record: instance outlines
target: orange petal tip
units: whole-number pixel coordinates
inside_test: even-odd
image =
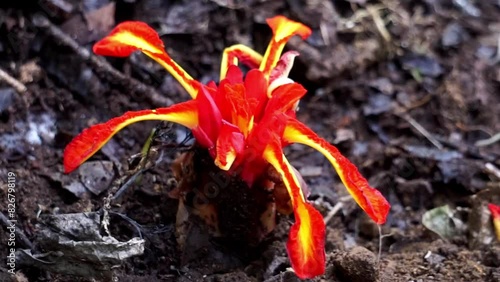
[[[118,25],[111,31],[109,35],[96,43],[93,47],[93,52],[96,54],[105,56],[126,57],[135,51],[139,50],[159,54],[164,53],[164,45],[157,32],[145,23],[137,21],[127,21]]]

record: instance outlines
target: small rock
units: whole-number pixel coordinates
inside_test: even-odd
[[[85,187],[94,194],[98,195],[107,189],[108,189],[114,177],[113,163],[109,161],[94,161],[92,162],[86,162],[81,165],[79,169],[80,180]]]
[[[381,92],[382,93],[388,95],[390,95],[394,93],[394,87],[391,81],[387,78],[379,78],[369,82],[369,86],[374,88]]]
[[[476,57],[488,61],[492,59],[496,56],[496,47],[481,45],[483,46],[479,46],[475,53]]]
[[[386,95],[382,94],[374,94],[376,95],[371,95],[368,99],[368,104],[363,107],[363,112],[365,116],[374,115],[378,115],[391,110],[393,107],[392,102],[392,98]]]
[[[444,47],[455,47],[459,45],[461,43],[468,38],[468,34],[460,24],[456,23],[451,23],[446,26],[446,27],[443,32],[443,35],[441,39],[441,45]]]
[[[500,268],[500,246],[496,245],[491,245],[485,252],[483,258],[483,264],[490,267]]]
[[[438,77],[443,74],[444,70],[440,64],[433,58],[423,55],[410,54],[410,55],[405,56],[401,59],[402,63],[404,69],[409,71],[416,70],[421,74],[428,77],[434,78]]]
[[[458,7],[466,14],[470,16],[477,17],[481,16],[481,10],[474,5],[471,1],[467,0],[453,0],[453,4]]]
[[[333,263],[336,269],[336,275],[343,281],[359,282],[378,281],[379,273],[375,254],[374,254],[366,248],[358,246],[334,258]]]
[[[338,144],[342,142],[347,141],[355,140],[355,135],[353,131],[354,130],[341,128],[336,131],[336,137],[334,141],[333,142],[334,144]]]
[[[264,278],[270,278],[279,274],[286,270],[286,269],[289,265],[287,257],[279,256],[275,256],[267,268],[264,275]]]
[[[320,176],[322,173],[322,167],[320,166],[305,166],[301,168],[300,169],[299,171],[303,178],[304,177],[311,177]]]
[[[63,188],[67,190],[77,197],[79,198],[83,198],[86,193],[88,192],[87,190],[80,181],[74,181],[70,183],[63,185]]]
[[[0,91],[0,113],[2,113],[6,110],[13,104],[14,98],[14,93],[15,93],[14,89],[10,88],[1,88]]]
[[[428,251],[424,257],[425,261],[426,261],[432,266],[438,265],[438,264],[442,263],[445,259],[445,257],[435,253]]]

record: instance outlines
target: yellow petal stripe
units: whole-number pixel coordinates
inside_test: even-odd
[[[261,63],[262,59],[262,55],[255,51],[249,47],[241,44],[237,44],[224,49],[223,53],[220,70],[220,80],[225,78],[227,71],[230,65],[236,65],[240,62],[246,65],[251,68],[258,68]]]
[[[369,185],[366,179],[359,173],[358,169],[333,146],[318,136],[310,129],[295,119],[290,118],[285,129],[283,137],[285,141],[293,143],[299,143],[310,146],[324,155],[332,164],[348,191],[361,208],[378,224],[384,224],[391,205],[387,201],[379,191]]]
[[[66,174],[71,172],[93,155],[103,146],[107,143],[112,136],[125,127],[136,122],[148,120],[161,120],[174,122],[192,129],[198,125],[198,115],[196,105],[196,101],[192,100],[165,108],[161,108],[154,110],[144,110],[124,113],[126,114],[112,119],[107,122],[92,126],[86,129],[72,140],[67,146],[64,152],[64,165]]]
[[[295,218],[295,222],[290,230],[289,239],[287,243],[287,250],[290,258],[291,264],[298,277],[303,279],[310,278],[323,274],[325,270],[325,256],[324,249],[325,227],[322,215],[309,204],[305,202],[304,196],[301,190],[299,182],[291,166],[283,154],[281,147],[278,142],[274,141],[265,148],[264,157],[276,170],[280,175],[287,189],[291,199]]]
[[[196,98],[197,92],[196,81],[183,69],[171,59],[164,49],[164,45],[156,31],[143,22],[128,21],[120,24],[113,29],[110,34],[95,44],[93,49],[96,54],[111,56],[117,56],[121,57],[128,56],[135,51],[140,50],[163,66],[169,73],[173,75],[186,90],[192,98]]]
[[[267,49],[261,64],[259,68],[265,75],[268,78],[272,69],[275,67],[279,59],[285,45],[292,36],[296,35],[300,35],[304,39],[308,37],[312,32],[310,28],[300,23],[291,20],[283,16],[277,16],[267,20],[268,25],[270,26],[273,31],[273,36],[271,41]]]

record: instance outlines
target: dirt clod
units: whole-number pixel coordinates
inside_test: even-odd
[[[357,246],[346,252],[340,253],[333,257],[333,264],[335,268],[335,272],[338,277],[344,281],[361,282],[378,281],[379,273],[378,265],[375,254],[363,247]]]

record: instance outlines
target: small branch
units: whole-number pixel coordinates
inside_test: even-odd
[[[33,250],[34,248],[32,243],[31,242],[20,228],[16,225],[15,232],[17,236],[16,239],[18,242],[22,243],[23,247]],[[0,223],[6,227],[9,227],[10,223],[10,221],[4,214],[0,212]]]
[[[371,16],[377,29],[382,37],[385,41],[386,43],[390,43],[392,39],[390,34],[388,30],[386,29],[385,24],[382,18],[380,17],[379,10],[372,6],[367,6],[367,10],[368,12]]]
[[[408,122],[411,125],[420,133],[429,140],[429,142],[433,144],[434,146],[440,150],[444,149],[443,148],[443,145],[428,131],[414,119],[409,115],[405,113],[401,114],[396,114],[396,115]]]
[[[21,94],[26,92],[27,91],[27,87],[22,83],[18,80],[11,76],[5,71],[1,68],[0,69],[0,80],[3,81],[4,81],[12,87],[19,93]]]
[[[498,133],[489,138],[476,141],[474,145],[478,147],[488,146],[493,144],[499,141],[500,141],[500,133]]]
[[[117,84],[126,89],[131,89],[137,93],[144,94],[142,96],[148,99],[153,106],[160,107],[164,107],[173,104],[172,100],[162,95],[153,88],[142,83],[134,78],[128,77],[111,66],[105,59],[96,56],[80,45],[72,38],[59,28],[51,23],[46,17],[40,14],[38,14],[33,16],[32,21],[35,26],[44,30],[49,35],[55,38],[60,43],[70,48],[84,61],[89,63],[93,68],[97,70],[97,74],[104,78]]]

